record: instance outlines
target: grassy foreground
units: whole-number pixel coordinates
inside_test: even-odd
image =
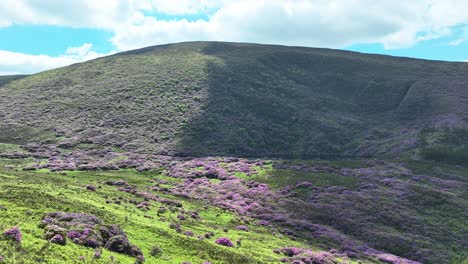
[[[156,172],[138,172],[130,170],[86,172],[51,172],[47,170],[31,171],[23,171],[16,166],[24,165],[26,160],[0,159],[0,230],[4,230],[12,226],[19,226],[24,234],[20,246],[3,238],[0,239],[0,255],[5,258],[4,263],[134,263],[136,259],[103,249],[101,259],[93,259],[94,249],[68,242],[63,246],[50,243],[44,237],[44,230],[38,226],[46,213],[57,211],[90,213],[97,216],[107,223],[120,225],[127,234],[131,243],[141,248],[146,258],[146,263],[181,263],[186,262],[201,263],[205,261],[213,263],[279,263],[280,256],[274,253],[273,249],[289,246],[312,248],[300,241],[293,241],[286,236],[279,234],[273,235],[269,228],[250,224],[248,233],[234,228],[241,224],[234,214],[212,206],[207,207],[203,204],[193,200],[177,198],[185,210],[198,210],[202,221],[190,220],[180,221],[176,218],[178,213],[168,211],[160,215],[167,219],[162,222],[155,209],[144,212],[128,201],[134,199],[144,200],[127,193],[117,191],[117,187],[100,184],[105,181],[124,180],[140,189],[145,189],[150,180],[163,179],[169,182],[179,181]],[[233,241],[242,239],[242,245],[231,248],[215,245],[214,240],[218,237],[228,237]],[[184,232],[178,233],[169,227],[169,222],[179,222]],[[213,231],[216,235],[209,239],[199,240],[197,236]],[[149,253],[154,246],[159,246],[163,253],[153,256]],[[86,189],[87,184],[98,187],[95,192]],[[189,237],[183,233],[188,230],[193,231],[195,237]],[[161,205],[150,200],[150,207],[157,208]],[[79,258],[84,255],[85,261]],[[349,260],[345,263],[354,263]],[[229,230],[226,234],[224,228]]]

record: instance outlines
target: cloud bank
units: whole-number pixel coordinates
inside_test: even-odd
[[[92,45],[87,43],[79,47],[69,47],[62,56],[53,57],[46,55],[32,55],[21,53],[0,50],[0,75],[29,74],[60,67],[101,57],[112,53],[105,54],[97,53],[91,50]]]

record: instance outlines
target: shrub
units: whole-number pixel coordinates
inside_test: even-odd
[[[240,225],[236,227],[237,230],[246,231],[247,232],[249,230],[247,226],[243,225]]]
[[[21,243],[22,238],[22,234],[20,228],[17,226],[15,226],[11,228],[4,231],[3,235],[9,239],[12,240],[17,243]]]
[[[179,214],[177,217],[177,219],[182,220],[186,220],[186,217],[183,215]]]
[[[156,245],[152,247],[150,253],[150,255],[154,257],[158,256],[163,252],[161,248],[158,246]]]
[[[101,257],[101,253],[102,255],[101,251],[96,249],[93,256],[95,259],[100,259]]]
[[[67,234],[67,237],[73,240],[73,239],[78,238],[82,237],[81,236],[81,233],[77,231],[73,230],[71,232],[70,230]]]
[[[62,235],[58,234],[55,235],[49,240],[50,242],[55,244],[64,245],[66,244],[66,240]]]
[[[228,247],[234,247],[234,245],[229,238],[223,237],[216,239],[215,243],[219,245],[225,246]]]
[[[145,262],[145,259],[143,255],[138,255],[136,258],[135,264],[141,264]]]
[[[299,248],[291,247],[285,247],[287,248],[282,248],[280,251],[287,256],[292,257],[299,254],[303,252],[303,250]]]

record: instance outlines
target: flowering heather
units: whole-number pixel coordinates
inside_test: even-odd
[[[73,230],[71,232],[70,230],[67,234],[67,237],[73,240],[73,239],[78,238],[80,238],[82,236],[80,232]]]
[[[145,211],[149,210],[149,203],[146,201],[139,203],[137,206],[138,209],[141,209]]]
[[[4,231],[3,234],[6,237],[11,240],[12,240],[17,243],[20,244],[22,239],[22,234],[20,228],[17,226],[15,226],[11,228]]]
[[[145,262],[145,257],[142,255],[138,255],[136,258],[135,264],[141,264]]]
[[[245,232],[249,231],[248,227],[244,225],[240,225],[236,227],[236,230],[247,231]]]
[[[311,259],[313,262],[314,263],[337,263],[335,262],[335,258],[331,253],[321,251],[323,252],[318,252],[314,254],[312,254]]]
[[[404,262],[399,257],[389,254],[379,254],[378,256],[377,254],[377,259],[382,262],[384,263],[393,264],[403,264]]]
[[[234,245],[229,238],[223,237],[216,239],[215,243],[219,245],[225,246],[228,247],[234,247]]]
[[[193,232],[189,230],[190,231],[186,231],[184,234],[187,236],[193,237],[194,235],[194,233]]]
[[[84,245],[88,247],[94,248],[98,248],[98,247],[102,246],[102,242],[98,241],[97,238],[88,238],[84,240]]]
[[[95,192],[96,191],[96,187],[92,185],[89,185],[85,188],[88,190]]]
[[[94,256],[93,254],[94,259],[100,259],[102,254],[101,251],[96,249],[94,252]]]
[[[86,257],[84,256],[79,256],[78,258],[79,260],[84,262],[86,259]]]
[[[184,215],[180,214],[177,216],[177,219],[182,220],[186,220],[186,217]]]
[[[304,250],[299,248],[293,247],[288,247],[280,249],[280,252],[287,256],[292,257],[302,253]]]
[[[57,234],[53,236],[49,241],[52,243],[61,245],[65,245],[66,244],[66,240],[61,234]]]
[[[3,262],[5,259],[3,256],[0,256],[0,262]]]
[[[97,248],[104,246],[108,250],[136,257],[141,254],[141,250],[137,247],[129,243],[127,235],[123,231],[120,226],[115,224],[111,225],[104,225],[101,220],[95,216],[81,213],[76,213],[54,212],[55,213],[50,213],[44,217],[42,224],[47,231],[46,236],[51,237],[50,241],[54,243],[65,243],[65,236],[69,238],[74,243],[88,247]]]

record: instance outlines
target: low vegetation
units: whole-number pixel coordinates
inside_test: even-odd
[[[426,163],[412,163],[407,166],[382,161],[369,163],[362,161],[272,161],[215,158],[186,160],[172,159],[156,168],[139,172],[133,169],[78,171],[55,169],[23,170],[36,161],[28,159],[0,159],[0,207],[2,211],[0,229],[7,230],[19,227],[22,239],[14,239],[16,235],[4,235],[0,242],[0,254],[6,263],[30,263],[35,262],[58,263],[143,263],[268,263],[293,262],[306,258],[328,260],[314,263],[398,263],[393,261],[412,262],[403,258],[429,263],[463,263],[467,253],[463,247],[465,212],[466,180],[461,176],[467,170],[446,166],[440,167]],[[126,252],[126,243],[131,243],[136,248]],[[436,172],[450,170],[450,175]],[[421,172],[412,172],[410,168]]]

